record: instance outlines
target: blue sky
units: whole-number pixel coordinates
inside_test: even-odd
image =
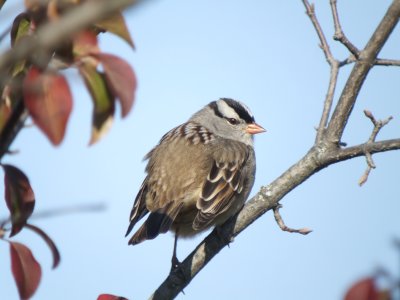
[[[328,83],[329,68],[319,47],[317,37],[300,1],[209,1],[158,0],[149,2],[125,13],[137,50],[133,51],[119,38],[102,35],[101,42],[102,51],[120,55],[132,64],[138,77],[139,85],[134,109],[124,121],[117,117],[109,134],[98,144],[88,148],[92,104],[76,71],[67,71],[74,95],[74,108],[65,141],[55,149],[36,128],[25,128],[11,147],[20,151],[18,155],[4,157],[3,162],[13,164],[23,169],[30,179],[36,195],[36,212],[103,202],[107,210],[95,213],[78,213],[33,220],[34,224],[45,230],[56,242],[63,256],[59,269],[51,270],[51,255],[43,242],[32,233],[24,231],[14,239],[29,245],[43,268],[42,282],[33,299],[95,299],[101,293],[111,293],[134,299],[146,299],[168,274],[173,243],[172,234],[166,234],[132,248],[124,237],[133,200],[145,175],[142,159],[166,131],[183,122],[204,105],[220,97],[231,97],[245,102],[251,109],[257,121],[269,131],[256,137],[257,176],[252,194],[273,180],[305,154],[312,145]],[[380,266],[399,277],[399,258],[392,244],[393,238],[400,237],[398,170],[400,159],[399,151],[373,155],[377,166],[362,189],[356,184],[366,167],[365,158],[359,158],[331,166],[319,172],[284,198],[281,213],[287,225],[294,227],[311,227],[314,231],[307,236],[281,232],[270,211],[254,223],[209,263],[185,290],[186,295],[179,294],[178,299],[340,299],[350,284],[362,277],[372,274]],[[376,67],[369,73],[342,139],[350,145],[366,142],[373,127],[362,111],[369,108],[378,119],[394,115],[391,123],[380,132],[378,139],[398,138],[400,134],[399,69],[395,67]],[[361,49],[365,44],[392,1],[374,1],[339,1],[338,7],[343,27],[349,39]],[[331,40],[333,26],[328,1],[316,1],[316,12],[336,58],[347,58],[345,47]],[[0,298],[17,299],[17,291],[9,270],[8,245],[2,242],[0,249],[2,263]],[[399,58],[400,33],[398,27],[379,56],[387,58]],[[178,257],[182,259],[198,244],[205,235],[178,243]],[[8,1],[0,15],[2,27],[7,25],[17,6],[16,1]],[[339,93],[352,66],[341,69],[338,88]],[[2,215],[6,216],[5,204],[0,204]]]

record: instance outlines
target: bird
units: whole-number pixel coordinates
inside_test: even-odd
[[[128,244],[133,245],[156,238],[159,234],[171,231],[175,233],[172,261],[172,268],[180,265],[176,253],[178,237],[191,237],[214,226],[220,225],[239,212],[247,199],[254,183],[255,178],[256,164],[253,140],[255,135],[266,131],[263,127],[256,123],[253,115],[248,107],[242,102],[228,98],[221,98],[213,101],[191,116],[189,120],[166,133],[155,147],[143,158],[148,161],[146,168],[146,176],[135,199],[129,220],[129,225],[125,236],[129,235],[136,224],[148,214],[147,218],[129,240]]]

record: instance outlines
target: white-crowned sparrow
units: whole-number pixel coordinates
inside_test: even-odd
[[[146,169],[147,175],[136,197],[130,217],[130,223],[126,235],[130,233],[135,224],[147,214],[150,213],[147,219],[131,238],[128,243],[134,245],[146,240],[154,238],[160,234],[171,230],[175,232],[175,242],[173,258],[173,264],[177,262],[176,255],[176,241],[178,236],[192,236],[215,225],[220,225],[240,210],[248,196],[253,185],[256,167],[253,143],[253,135],[266,130],[256,123],[251,112],[243,103],[227,98],[222,98],[217,101],[213,101],[196,113],[185,123],[171,130],[161,138],[160,143],[146,155],[144,159],[149,159]]]

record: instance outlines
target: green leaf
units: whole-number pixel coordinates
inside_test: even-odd
[[[30,34],[30,23],[31,21],[29,15],[26,13],[20,13],[14,20],[11,31],[11,43],[12,47],[20,40]],[[12,76],[16,76],[16,75],[24,70],[26,66],[26,60],[21,60],[16,63],[13,67],[12,72]]]
[[[114,55],[102,53],[92,54],[96,58],[100,61],[104,69],[105,74],[108,87],[114,96],[120,101],[121,107],[122,117],[125,117],[130,111],[133,105],[137,86],[137,82],[135,74],[133,70],[129,64],[124,60]]]
[[[91,95],[94,105],[92,121],[92,130],[91,139],[89,143],[91,145],[97,142],[107,133],[111,126],[115,109],[115,100],[109,91],[103,73],[97,71],[93,65],[84,63],[79,66],[79,71],[84,80],[87,87]]]
[[[95,24],[99,29],[105,30],[114,34],[118,36],[124,40],[134,49],[135,47],[132,39],[128,29],[125,22],[124,18],[121,12],[120,12],[116,14]]]
[[[29,35],[30,23],[31,22],[30,18],[28,14],[24,12],[24,13],[19,14],[14,20],[11,31],[11,45],[13,46],[23,37]]]
[[[11,96],[11,89],[10,85],[6,85],[3,90],[3,96],[0,101],[0,133],[2,132],[10,117],[12,108],[10,94]]]

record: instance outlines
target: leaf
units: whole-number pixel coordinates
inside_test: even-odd
[[[6,203],[11,215],[12,230],[11,231],[10,236],[13,236],[19,232],[25,225],[28,219],[32,213],[34,208],[35,202],[34,192],[31,187],[28,179],[26,175],[20,170],[14,166],[5,164],[6,165],[2,165],[5,173],[4,181],[5,189],[5,197]]]
[[[91,139],[89,143],[91,145],[95,143],[108,132],[112,124],[115,107],[114,103],[115,101],[113,97],[108,90],[106,82],[103,74],[98,72],[95,67],[90,64],[83,64],[79,66],[79,71],[84,80],[87,87],[91,95],[94,105],[92,121],[92,132]]]
[[[109,294],[102,294],[98,296],[97,300],[127,300],[129,299],[119,296],[117,296]]]
[[[30,24],[30,19],[29,15],[25,12],[24,13],[20,13],[14,20],[12,26],[10,35],[11,37],[11,46],[14,46],[22,37],[27,35],[29,34]]]
[[[61,257],[57,247],[54,242],[43,230],[38,227],[31,224],[26,224],[26,227],[30,229],[36,233],[41,237],[42,237],[50,249],[53,257],[53,263],[52,268],[54,269],[59,265]]]
[[[41,277],[41,269],[40,265],[36,260],[29,249],[25,245],[15,242],[10,242],[11,267],[12,271],[18,290],[21,299],[29,299],[35,292],[39,284]]]
[[[59,145],[64,138],[66,127],[72,108],[72,96],[66,79],[61,74],[50,72],[42,72],[33,66],[28,72],[25,78],[23,85],[24,103],[35,123],[45,134],[54,145]]]
[[[128,63],[124,60],[114,55],[101,53],[97,53],[92,55],[99,59],[103,66],[107,83],[112,93],[115,97],[119,99],[121,105],[122,117],[124,117],[128,114],[132,107],[134,102],[135,93],[137,86],[137,82],[135,74],[133,70]]]
[[[99,47],[98,46],[97,35],[92,31],[88,30],[84,30],[75,35],[73,39],[73,51],[74,57],[79,58],[85,57],[93,53],[99,53],[100,51]]]
[[[30,34],[31,21],[29,16],[26,12],[19,14],[14,20],[12,26],[10,35],[11,37],[11,45],[12,47],[22,39]],[[16,75],[24,70],[26,65],[26,60],[24,59],[19,61],[13,66],[12,73],[11,71],[12,76],[16,76]]]
[[[379,298],[379,293],[376,287],[374,279],[375,278],[369,277],[363,279],[358,281],[352,286],[350,288],[347,292],[344,299],[347,300],[378,300]]]
[[[132,39],[128,29],[125,22],[124,18],[121,12],[118,12],[118,13],[108,18],[96,23],[95,25],[101,29],[112,33],[118,36],[124,40],[134,49],[135,47]]]
[[[3,93],[0,102],[0,133],[2,132],[9,119],[11,115],[11,89],[10,85],[5,85],[3,89]]]

